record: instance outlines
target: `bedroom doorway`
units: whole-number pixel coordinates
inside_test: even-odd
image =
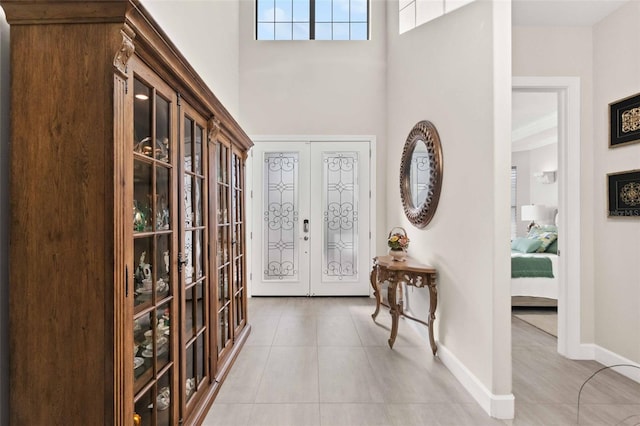
[[[512,315],[521,320],[553,336],[557,336],[557,309],[559,281],[558,264],[559,260],[557,234],[558,188],[557,174],[558,166],[558,114],[559,100],[557,91],[534,91],[514,90],[512,96],[511,199],[512,278],[511,283]]]
[[[522,94],[546,94],[556,98],[557,110],[556,118],[557,160],[557,169],[554,177],[557,184],[557,217],[554,221],[557,225],[558,254],[557,273],[558,277],[557,288],[557,349],[560,354],[571,359],[586,359],[580,344],[580,193],[579,189],[580,175],[580,79],[576,77],[514,77],[512,89],[515,96]],[[528,170],[530,179],[540,179],[551,180],[551,176],[543,174],[554,170],[543,170],[544,166],[534,162],[534,170]],[[531,125],[527,130],[531,132],[538,128],[550,127],[551,117],[545,117],[536,125]],[[516,222],[522,222],[520,210]],[[526,223],[517,225],[526,227]],[[542,220],[551,221],[548,217]]]

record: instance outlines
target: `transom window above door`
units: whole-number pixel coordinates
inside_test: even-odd
[[[256,0],[256,40],[368,40],[369,28],[369,0]]]

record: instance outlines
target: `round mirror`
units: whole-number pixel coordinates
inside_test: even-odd
[[[420,228],[424,228],[431,220],[437,207],[440,193],[442,177],[442,156],[440,140],[434,125],[428,121],[421,121],[415,125],[409,134],[405,143],[401,161],[400,180],[401,197],[404,210],[407,217],[411,223]]]

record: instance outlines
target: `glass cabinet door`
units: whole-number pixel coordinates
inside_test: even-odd
[[[133,339],[134,413],[139,417],[142,425],[171,425],[174,417],[173,379],[175,372],[175,355],[172,350],[174,327],[171,320],[175,309],[174,286],[174,274],[171,268],[171,260],[175,258],[174,240],[176,203],[172,201],[175,175],[175,160],[172,121],[175,105],[174,94],[159,81],[145,80],[136,75],[133,86],[134,94],[133,115],[134,126],[133,143],[133,266]]]
[[[219,360],[224,357],[226,348],[230,347],[232,340],[232,306],[231,302],[233,289],[230,285],[232,281],[232,255],[231,251],[232,227],[231,215],[232,207],[230,200],[231,192],[230,147],[223,143],[218,143],[216,150],[217,190],[217,233],[216,237],[217,249],[217,316],[216,320],[217,328],[217,351]]]
[[[245,303],[246,299],[245,272],[245,256],[244,252],[245,232],[244,212],[243,208],[244,190],[244,163],[241,152],[233,150],[231,157],[231,169],[232,173],[231,180],[231,187],[232,225],[231,229],[232,235],[231,239],[232,276],[232,293],[234,304],[233,320],[234,334],[238,334],[240,330],[245,324],[246,320]]]
[[[181,108],[181,124],[180,139],[182,156],[182,199],[181,222],[183,228],[182,235],[182,248],[180,256],[181,282],[183,293],[182,309],[184,313],[183,336],[183,354],[184,358],[181,384],[185,402],[185,409],[188,413],[190,405],[198,399],[198,395],[209,383],[209,312],[210,302],[208,266],[206,261],[208,249],[208,226],[206,171],[206,121],[188,106],[183,104]]]

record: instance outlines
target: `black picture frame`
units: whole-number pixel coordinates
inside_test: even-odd
[[[609,148],[640,142],[640,94],[636,94],[626,98],[615,101],[609,104],[610,135],[609,140]]]
[[[608,188],[608,217],[631,217],[640,218],[640,170],[634,170],[607,174]]]

